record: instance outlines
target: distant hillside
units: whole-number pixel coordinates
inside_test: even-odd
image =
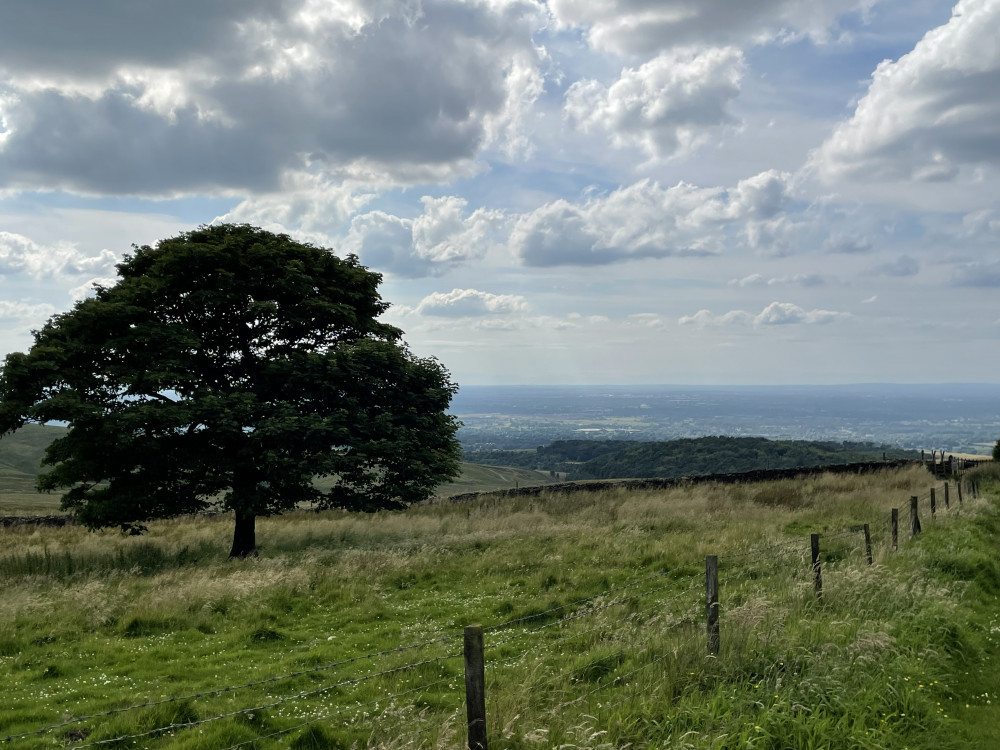
[[[28,424],[15,432],[0,438],[0,470],[11,469],[30,478],[32,482],[41,469],[40,464],[46,448],[52,441],[66,433],[66,428],[62,427],[47,426]]]
[[[466,451],[463,456],[464,460],[472,463],[508,466],[545,471],[570,472],[576,469],[578,465],[602,456],[618,452],[628,447],[643,444],[634,441],[614,440],[557,440],[546,446],[540,446],[533,450],[492,450]]]
[[[35,481],[45,449],[53,440],[65,434],[67,428],[33,425],[27,425],[16,432],[0,438],[0,508],[7,511],[38,508],[49,513],[58,505],[59,494],[36,494]],[[548,472],[523,468],[462,463],[460,476],[453,481],[438,487],[437,494],[445,496],[458,493],[510,489],[560,481]],[[324,487],[329,485],[329,480],[320,480],[317,485]]]
[[[750,437],[704,437],[698,438],[649,442],[585,440],[556,441],[533,451],[481,451],[465,453],[464,459],[469,462],[500,464],[545,471],[566,472],[569,480],[625,478],[675,477],[717,473],[730,473],[772,468],[790,468],[878,460],[885,454],[888,458],[918,458],[918,453],[869,443],[797,441],[782,441]]]

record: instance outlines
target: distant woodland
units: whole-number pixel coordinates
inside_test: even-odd
[[[676,477],[770,469],[803,467],[874,460],[919,457],[917,452],[869,443],[846,442],[774,440],[753,437],[711,437],[645,442],[613,440],[560,440],[534,450],[510,451],[473,451],[464,453],[463,460],[474,463],[509,466],[565,473],[568,480],[627,478]]]

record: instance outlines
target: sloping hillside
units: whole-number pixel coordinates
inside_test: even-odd
[[[0,469],[8,467],[33,479],[38,472],[45,449],[52,441],[66,433],[66,428],[29,424],[13,433],[0,437]]]

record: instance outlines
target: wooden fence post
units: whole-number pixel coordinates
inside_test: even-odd
[[[891,538],[893,551],[898,549],[898,508],[891,508]]]
[[[962,481],[960,480],[957,484],[957,495],[959,504],[963,503]]]
[[[950,484],[945,482],[944,489],[944,501],[946,510],[950,509]]]
[[[910,537],[911,539],[921,532],[921,528],[918,513],[918,496],[911,496],[910,501]]]
[[[869,566],[873,565],[873,558],[871,540],[870,529],[869,524],[864,524],[863,528],[866,558]]]
[[[936,489],[931,487],[930,492],[930,513],[933,521],[936,514]]]
[[[706,557],[706,619],[707,653],[712,656],[718,656],[720,645],[719,606],[718,559],[715,555]]]
[[[819,544],[820,534],[811,534],[811,552],[814,581],[814,589],[817,600],[822,598],[822,582],[820,556]]]
[[[481,625],[470,625],[464,629],[464,649],[468,742],[467,746],[469,750],[487,750],[485,699],[485,676],[483,630]]]

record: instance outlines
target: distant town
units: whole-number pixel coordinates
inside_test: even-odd
[[[463,423],[458,435],[466,451],[533,449],[556,440],[579,439],[665,440],[712,435],[747,436],[803,440],[829,440],[889,444],[903,449],[988,454],[1000,434],[1000,385],[970,384],[926,385],[876,385],[744,387],[726,386],[464,386],[455,398],[451,410]]]

